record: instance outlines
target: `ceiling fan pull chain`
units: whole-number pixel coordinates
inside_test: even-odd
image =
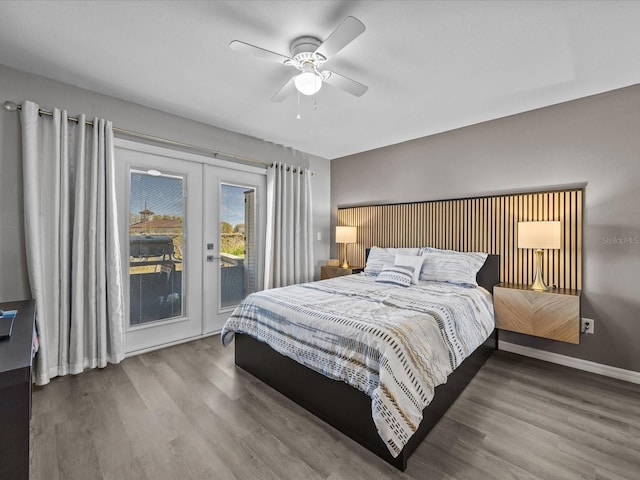
[[[296,118],[299,120],[301,119],[300,110],[300,93],[298,90],[297,95],[297,114]]]

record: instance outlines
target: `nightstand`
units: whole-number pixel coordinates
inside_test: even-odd
[[[530,290],[526,285],[506,284],[499,284],[494,287],[494,307],[496,323],[496,328],[561,341],[575,344],[579,344],[580,330],[580,298],[581,294],[580,290],[552,289],[548,291],[538,291]]]
[[[350,266],[349,268],[345,268],[325,265],[321,267],[321,280],[323,280],[341,276],[353,274],[362,272],[365,268],[361,266]]]

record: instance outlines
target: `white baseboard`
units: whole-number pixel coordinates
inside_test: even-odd
[[[602,375],[636,384],[640,384],[640,372],[632,371],[572,357],[507,342],[499,340],[498,350],[501,350],[566,366],[593,373]]]

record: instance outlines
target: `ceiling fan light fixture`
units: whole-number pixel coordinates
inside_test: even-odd
[[[295,77],[294,82],[297,90],[301,93],[305,95],[313,95],[317,93],[321,88],[323,82],[320,76],[313,72],[308,71],[300,74]]]

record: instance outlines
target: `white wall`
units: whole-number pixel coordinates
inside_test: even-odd
[[[319,278],[320,265],[329,255],[330,191],[330,164],[328,160],[310,155],[244,135],[238,134],[139,105],[16,70],[0,65],[0,103],[9,100],[19,103],[25,100],[32,100],[48,110],[56,107],[68,110],[72,114],[84,113],[90,118],[94,116],[105,118],[112,121],[114,126],[248,157],[267,162],[279,161],[311,168],[316,174],[313,181],[315,231],[321,233],[322,239],[315,241],[316,277]],[[1,110],[0,115],[0,259],[2,270],[0,277],[0,302],[30,298],[24,253],[21,151],[21,137],[18,114]]]

